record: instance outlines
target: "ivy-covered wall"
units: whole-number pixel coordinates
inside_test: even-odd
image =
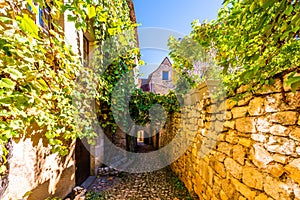
[[[1,19],[0,24],[0,136],[0,174],[3,185],[1,189],[5,194],[2,198],[7,199],[42,199],[48,196],[56,196],[63,197],[69,192],[75,183],[74,147],[73,143],[76,138],[84,138],[95,144],[90,150],[94,156],[91,159],[91,174],[95,174],[103,156],[103,139],[97,136],[95,124],[103,127],[109,127],[112,133],[116,127],[110,111],[111,95],[114,87],[122,75],[135,67],[138,50],[136,46],[134,31],[135,26],[133,6],[131,1],[123,0],[109,0],[96,2],[87,0],[80,0],[65,2],[60,0],[50,1],[35,1],[17,0],[2,2],[0,6]],[[91,56],[84,52],[82,40],[84,35],[90,40],[93,36],[93,42],[89,46],[97,45],[94,62],[83,62],[84,56]],[[96,99],[96,104],[91,110],[90,99]],[[125,47],[119,52],[115,52],[117,46]],[[40,26],[43,20],[47,26]],[[111,57],[103,56],[112,53]],[[13,144],[10,149],[8,144]],[[44,16],[47,10],[48,16]]]
[[[247,93],[247,86],[241,87],[224,101],[216,101],[212,98],[204,94],[205,88],[195,90],[184,99],[186,104],[181,113],[173,116],[161,134],[161,140],[168,142],[177,134],[183,135],[186,140],[192,140],[191,147],[175,162],[171,166],[173,170],[185,184],[189,190],[194,192],[202,199],[212,200],[227,199],[300,199],[300,111],[300,91],[291,92],[291,88],[282,83],[287,79],[288,75],[281,74],[276,76],[274,85],[264,85],[262,90],[256,88],[253,93]],[[242,94],[242,98],[236,99]],[[173,150],[179,150],[180,146]]]

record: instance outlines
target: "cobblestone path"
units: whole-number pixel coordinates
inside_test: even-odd
[[[108,177],[109,181],[114,182],[110,187],[103,190],[97,188],[97,183],[89,190],[102,194],[100,199],[119,200],[179,200],[183,199],[188,200],[192,200],[197,198],[192,198],[182,183],[170,172],[168,168],[166,168],[161,170],[153,172],[147,173],[135,174],[123,173],[116,178]]]
[[[99,197],[96,199],[123,200],[192,200],[197,198],[190,195],[184,185],[172,172],[169,167],[156,171],[146,173],[134,174],[122,172],[118,174],[111,176],[106,176],[99,178],[89,187],[90,195],[93,196],[93,195]],[[145,152],[151,150],[150,146],[144,145],[139,147],[139,152]],[[86,199],[89,199],[88,194]]]

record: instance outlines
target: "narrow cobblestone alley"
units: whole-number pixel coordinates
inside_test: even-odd
[[[97,197],[97,199],[122,200],[144,200],[148,199],[155,200],[187,200],[198,199],[190,195],[182,182],[178,180],[176,176],[169,167],[167,167],[160,170],[152,172],[135,174],[122,172],[117,173],[99,177],[94,182],[88,189],[89,192],[86,199],[91,199]],[[138,152],[143,153],[153,150],[150,145],[140,144],[138,147]]]

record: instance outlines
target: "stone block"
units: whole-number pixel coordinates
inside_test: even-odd
[[[206,184],[204,180],[198,175],[200,174],[196,174],[196,184],[194,185],[194,189],[195,193],[199,196],[203,193],[206,188]]]
[[[288,185],[282,182],[281,182],[277,179],[270,177],[272,176],[268,176],[265,178],[264,185],[264,189],[265,193],[275,199],[291,199],[290,196],[291,192],[293,191],[291,187]]]
[[[232,130],[229,130],[227,134],[226,135],[226,139],[225,140],[229,143],[233,144],[237,144],[238,140],[238,138],[236,134],[236,131]]]
[[[229,156],[233,155],[232,154],[232,150],[234,148],[232,148],[233,146],[225,142],[220,142],[217,146],[217,150],[220,152],[224,153]]]
[[[236,119],[236,128],[239,132],[248,133],[256,133],[256,126],[255,128],[256,123],[256,119],[252,117],[247,117],[243,118],[240,118]]]
[[[283,97],[281,93],[277,93],[279,94],[272,94],[266,97],[265,100],[264,104],[265,106],[265,110],[267,113],[276,112],[280,111],[280,108],[282,100]]]
[[[210,165],[216,172],[217,173],[222,177],[225,178],[226,176],[226,171],[223,163],[220,162],[214,159],[211,159],[209,163]]]
[[[243,170],[243,174],[242,181],[248,186],[252,188],[258,189],[261,190],[263,189],[263,174],[257,170],[251,167],[244,167]]]
[[[216,199],[220,199],[219,196],[219,195],[221,191],[221,186],[217,185],[215,181],[214,180],[214,184],[212,188],[213,192],[213,194],[217,197],[219,197]]]
[[[266,171],[274,176],[274,177],[279,178],[285,171],[282,164],[276,163],[272,163],[274,164],[269,164],[266,169]]]
[[[245,138],[239,138],[239,142],[238,143],[246,147],[248,147],[252,146],[252,142],[253,143],[251,139]]]
[[[223,179],[221,180],[222,182],[222,186],[221,184],[222,189],[227,197],[230,199],[233,199],[233,197],[236,192],[234,185],[231,183],[230,179]]]
[[[264,148],[262,144],[254,144],[253,147],[253,151],[251,151],[250,157],[255,165],[259,167],[266,167],[269,163],[273,161],[273,158],[269,152]]]
[[[251,139],[255,141],[263,143],[267,141],[267,139],[265,135],[266,134],[251,134]]]
[[[227,120],[227,121],[232,119],[232,115],[231,111],[226,111],[225,114],[225,120]]]
[[[218,135],[217,140],[220,141],[225,141],[226,135],[223,133],[219,134]]]
[[[294,185],[294,189],[295,199],[300,199],[300,189],[299,185],[295,186]]]
[[[233,150],[233,159],[242,165],[244,165],[245,160],[246,152],[244,147],[240,145],[234,145]]]
[[[251,190],[250,188],[242,183],[238,180],[234,178],[231,178],[231,180],[237,191],[239,192],[248,199],[250,200],[254,200],[255,196],[256,196],[256,192]]]
[[[272,135],[283,136],[288,136],[291,131],[288,127],[280,125],[274,125],[270,128],[270,132]]]
[[[256,116],[264,114],[265,110],[264,109],[264,103],[265,99],[261,97],[256,97],[252,99],[249,103],[249,107],[248,111],[251,117],[252,116]]]
[[[216,119],[219,121],[224,121],[226,119],[226,115],[224,110],[222,113],[218,114],[216,114]],[[226,110],[226,112],[227,112],[227,111]]]
[[[285,95],[285,102],[286,103],[282,104],[281,109],[284,110],[295,110],[299,108],[300,108],[300,91],[296,91],[296,93],[291,92],[286,94]]]
[[[225,121],[223,124],[224,127],[229,127],[227,128],[235,129],[235,121],[233,120],[229,120],[231,121]]]
[[[210,186],[208,185],[206,189],[206,198],[208,199],[212,199],[213,195],[213,192]]]
[[[257,120],[256,126],[257,130],[257,131],[265,133],[268,133],[270,130],[271,124],[269,123],[269,119],[265,117],[259,117]]]
[[[242,99],[238,101],[237,106],[244,106],[248,104],[249,104],[249,102],[252,98],[253,97],[252,94],[248,93],[246,95],[245,93]]]
[[[250,89],[250,85],[242,85],[237,89],[237,93],[239,94],[244,93]]]
[[[224,126],[224,121],[217,121],[213,122],[212,126],[214,127],[214,131],[218,133],[224,132],[229,129],[225,127]]]
[[[241,179],[242,177],[242,166],[235,161],[231,158],[226,158],[224,162],[226,170],[234,177],[238,179]]]
[[[205,166],[203,169],[203,178],[205,182],[209,185],[213,185],[213,176],[214,172],[212,168],[208,166]]]
[[[284,112],[280,112],[272,114],[271,117],[270,121],[273,122],[278,123],[282,125],[295,125],[297,123],[298,117],[298,113],[294,111],[282,111]]]
[[[226,104],[226,108],[227,110],[231,110],[237,103],[235,100],[231,99],[226,99],[225,104]]]
[[[221,190],[220,193],[220,199],[223,200],[229,200],[229,199],[223,190]]]
[[[248,109],[248,107],[246,106],[242,107],[234,107],[231,111],[234,119],[237,118],[245,117],[247,113]]]
[[[268,200],[268,196],[266,194],[262,193],[259,194],[259,195],[255,197],[255,200]]]
[[[294,141],[293,140],[282,137],[275,136],[271,136],[270,138],[269,136],[269,141],[265,146],[268,151],[271,152],[277,153],[285,155],[291,155],[295,154],[296,146]]]
[[[296,159],[294,160],[284,167],[287,173],[293,180],[299,184],[300,184],[300,159]]]
[[[204,119],[200,118],[198,120],[198,126],[202,128],[203,126],[204,128]]]
[[[290,138],[291,138],[297,141],[300,141],[300,128],[296,127],[290,132]]]
[[[214,155],[214,158],[219,161],[222,162],[225,160],[226,156],[225,154],[220,152],[216,152]]]
[[[296,148],[296,152],[299,156],[300,154],[300,146],[297,146]]]

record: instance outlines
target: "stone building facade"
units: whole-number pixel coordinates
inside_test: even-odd
[[[148,79],[140,79],[139,82],[139,87],[143,89],[143,91],[148,91],[152,92],[156,94],[167,94],[170,89],[174,89],[175,85],[174,87],[173,78],[174,72],[172,68],[172,64],[169,59],[170,58],[166,57],[159,66],[156,70],[149,75]]]

